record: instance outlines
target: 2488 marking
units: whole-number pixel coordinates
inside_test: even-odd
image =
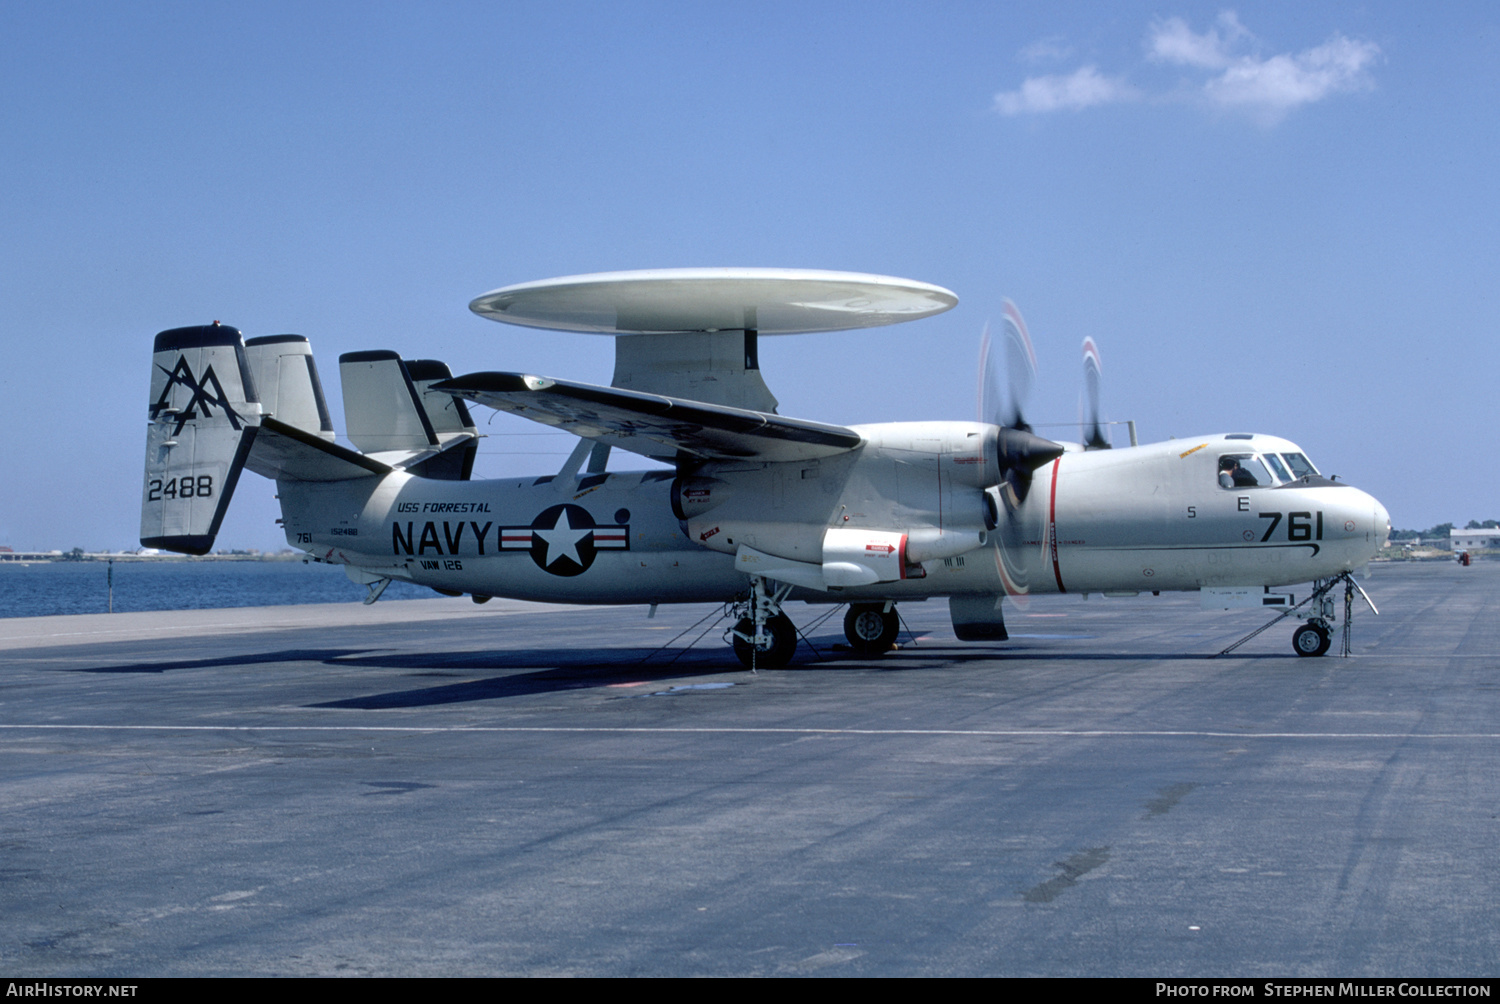
[[[164,483],[161,479],[152,479],[148,484],[148,501],[154,502],[168,499],[209,498],[213,493],[213,475],[189,475],[168,480]]]

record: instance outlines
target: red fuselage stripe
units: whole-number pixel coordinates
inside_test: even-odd
[[[1053,461],[1048,522],[1050,527],[1048,537],[1054,573],[1059,592],[1066,592],[1060,573],[1056,519],[1056,501],[1058,474],[1060,459]]]

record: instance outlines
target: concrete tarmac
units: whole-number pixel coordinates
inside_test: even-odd
[[[582,609],[498,601],[440,600],[0,621],[0,970],[16,976],[383,975],[764,975],[1495,976],[1499,969],[1500,563],[1380,565],[1364,584],[1382,613],[1356,612],[1353,658],[1296,658],[1287,621],[1223,659],[1211,655],[1268,618],[1261,611],[1200,612],[1195,596],[1037,600],[1008,614],[1013,640],[993,645],[956,642],[942,600],[901,607],[917,641],[878,658],[839,652],[842,612],[808,632],[822,659],[803,646],[792,668],[748,674],[733,661],[711,607]],[[804,631],[827,608],[789,607]],[[660,647],[706,614],[710,619],[663,652]]]

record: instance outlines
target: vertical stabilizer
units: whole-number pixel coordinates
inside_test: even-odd
[[[432,389],[434,383],[452,378],[451,369],[439,360],[406,360],[405,365],[435,434],[444,448],[443,452],[420,465],[419,475],[444,480],[470,480],[477,453],[477,429],[463,399],[450,393]],[[455,440],[463,440],[458,445],[448,448]]]
[[[250,338],[245,343],[245,351],[264,415],[329,441],[335,440],[335,432],[308,339],[300,335],[282,334]]]
[[[347,437],[358,449],[367,454],[394,451],[417,451],[436,447],[439,442],[418,390],[399,354],[385,349],[342,354],[339,358]]]
[[[434,383],[452,378],[447,364],[434,360],[404,360],[395,352],[383,350],[347,353],[339,357],[348,438],[362,451],[422,477],[443,480],[467,480],[471,475],[477,448],[477,431],[463,401],[450,393],[431,389]]]
[[[166,330],[156,336],[152,368],[148,435],[142,503],[141,545],[200,556],[212,547],[260,421],[261,407],[239,330],[217,324]]]
[[[448,392],[433,390],[432,385],[440,381],[452,379],[451,369],[445,363],[437,360],[406,360],[405,364],[434,430],[441,440],[446,433],[476,433],[476,427],[463,399]]]

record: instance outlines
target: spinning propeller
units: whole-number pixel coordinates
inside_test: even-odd
[[[1112,446],[1105,433],[1099,410],[1100,384],[1102,369],[1101,359],[1096,345],[1091,337],[1086,337],[1082,344],[1083,355],[1085,390],[1087,406],[1086,432],[1084,438],[1084,446],[1086,450],[1108,449]]]
[[[1024,320],[1015,305],[1007,299],[1004,303],[1003,332],[1003,352],[1008,393],[1002,402],[1000,391],[999,352],[995,351],[987,325],[982,338],[980,355],[979,420],[1000,426],[998,441],[998,461],[1013,503],[1018,504],[1026,498],[1035,471],[1060,456],[1065,451],[1061,445],[1035,435],[1023,415],[1036,376],[1036,358]]]

